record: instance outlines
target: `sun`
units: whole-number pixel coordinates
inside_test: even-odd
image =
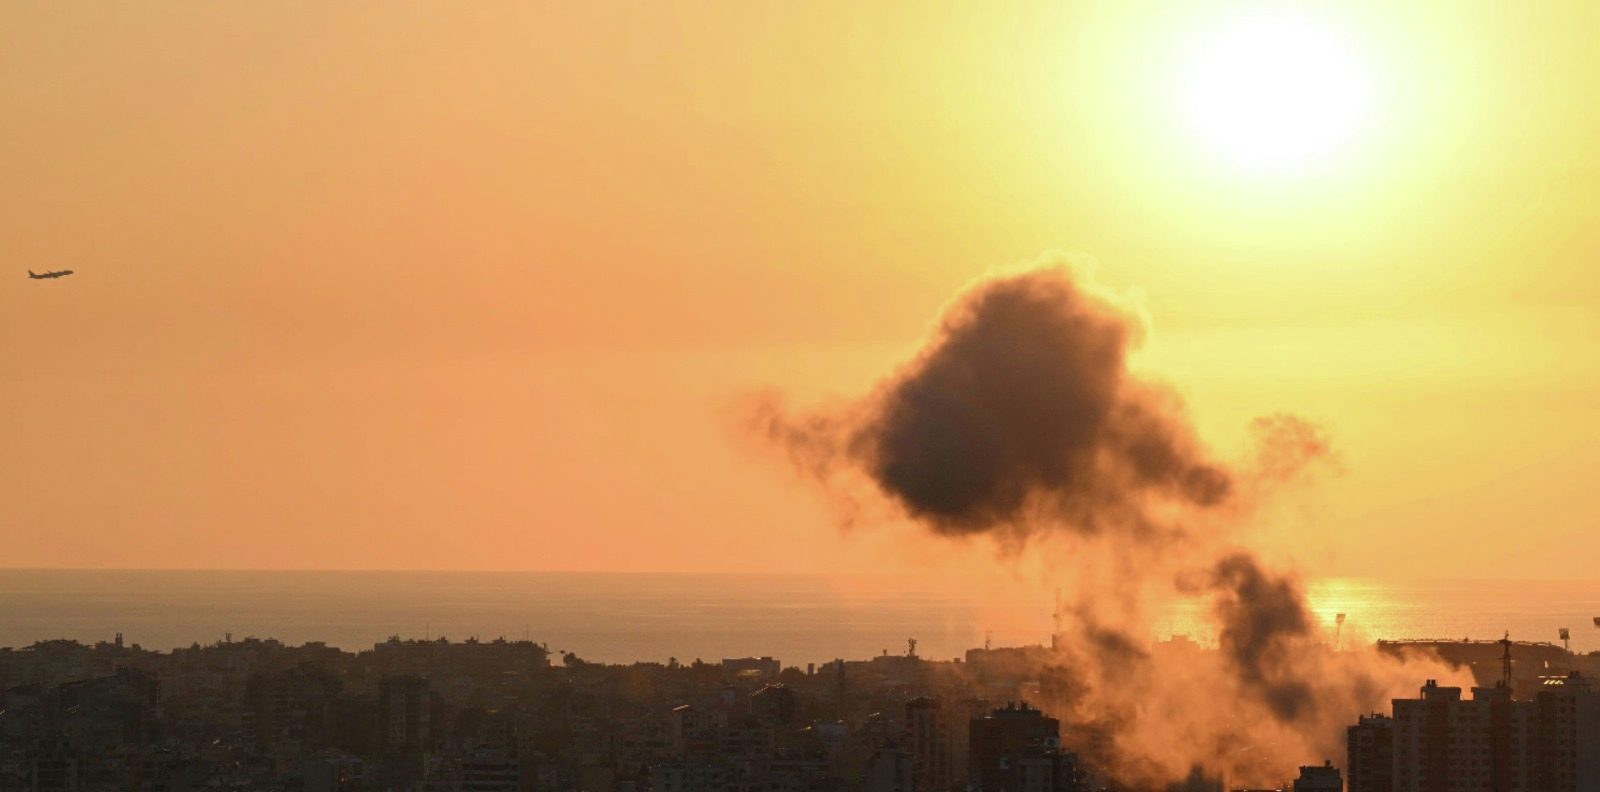
[[[1231,20],[1195,37],[1180,68],[1180,111],[1186,125],[1206,144],[1229,161],[1254,170],[1282,172],[1305,169],[1327,160],[1357,137],[1371,120],[1372,78],[1357,51],[1337,27],[1313,18],[1289,15],[1261,15]]]

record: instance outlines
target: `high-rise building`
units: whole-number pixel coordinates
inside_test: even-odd
[[[1544,679],[1532,703],[1533,739],[1532,762],[1536,786],[1542,792],[1574,792],[1600,789],[1600,693],[1595,690],[1591,680],[1575,672],[1566,676]]]
[[[912,772],[917,792],[942,792],[951,788],[954,783],[953,771],[954,753],[952,745],[951,719],[940,700],[928,697],[917,697],[906,702],[907,742],[912,761]]]
[[[973,721],[984,717],[990,710],[989,702],[974,697],[948,702],[949,718],[951,729],[952,762],[951,779],[953,785],[963,785],[970,776],[970,729]]]
[[[1381,716],[1365,717],[1349,730],[1350,792],[1575,792],[1600,789],[1600,695],[1587,678],[1576,673],[1544,679],[1532,699],[1514,700],[1510,687],[1474,688],[1472,698],[1463,700],[1460,687],[1443,687],[1430,679],[1417,699],[1395,699],[1392,725]],[[1392,779],[1384,779],[1384,751],[1392,748]]]
[[[970,721],[970,778],[982,792],[1069,792],[1080,788],[1080,774],[1075,754],[1061,750],[1059,721],[1045,716],[1042,712],[1023,703],[995,709],[988,716]]]
[[[1394,792],[1395,729],[1393,719],[1380,714],[1362,716],[1357,724],[1347,729],[1347,758],[1348,792]]]
[[[379,703],[379,744],[383,753],[386,768],[392,776],[403,779],[412,779],[421,775],[431,737],[431,699],[428,678],[406,675],[386,678],[380,681]]]
[[[1528,789],[1526,754],[1518,750],[1517,729],[1526,722],[1506,687],[1473,688],[1473,699],[1462,700],[1460,687],[1440,687],[1435,680],[1428,680],[1417,699],[1397,699],[1393,701],[1395,728],[1394,789],[1398,792],[1509,792]]]

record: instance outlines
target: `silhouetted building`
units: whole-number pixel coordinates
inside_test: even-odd
[[[386,675],[411,675],[439,678],[456,675],[489,675],[507,673],[525,674],[549,667],[549,652],[543,645],[528,641],[508,641],[502,637],[489,642],[470,638],[462,642],[452,643],[443,638],[432,640],[402,640],[396,636],[374,645],[373,655],[380,672]]]
[[[108,676],[62,683],[51,696],[54,716],[65,729],[77,735],[78,747],[99,752],[114,745],[140,745],[152,742],[157,738],[160,699],[158,679],[155,675],[135,668],[125,667]]]
[[[718,713],[688,704],[675,707],[669,715],[669,735],[671,752],[681,757],[710,754],[717,750],[719,743],[719,733],[722,723]]]
[[[515,755],[507,751],[486,749],[474,752],[461,760],[461,792],[517,792],[521,787],[521,771],[520,764]]]
[[[731,788],[731,778],[729,768],[719,763],[694,762],[662,765],[657,766],[651,769],[650,779],[652,792],[722,792]]]
[[[278,748],[289,750],[319,747],[329,744],[334,737],[341,684],[330,672],[309,664],[304,664],[280,673],[260,672],[251,675],[246,682],[243,721],[246,737],[259,750]]]
[[[1473,699],[1463,700],[1459,687],[1443,687],[1428,679],[1418,699],[1396,699],[1394,703],[1395,762],[1394,789],[1398,792],[1497,792],[1503,790],[1528,790],[1526,753],[1518,748],[1527,742],[1518,735],[1527,729],[1526,707],[1515,706],[1507,687],[1473,688]]]
[[[913,786],[912,771],[912,757],[892,742],[875,750],[866,763],[862,786],[863,792],[916,792],[918,788]]]
[[[379,699],[379,744],[385,764],[386,775],[401,780],[419,778],[423,770],[431,734],[431,707],[429,682],[426,678],[409,675],[385,678],[380,682]]]
[[[1463,701],[1460,688],[1441,686],[1429,679],[1418,699],[1396,699],[1393,703],[1393,789],[1397,792],[1571,792],[1600,789],[1600,697],[1587,678],[1576,672],[1541,680],[1533,700],[1513,700],[1509,686],[1473,688],[1473,698]],[[1365,718],[1350,730],[1351,792],[1386,790],[1381,777],[1382,720]]]
[[[970,755],[972,780],[981,792],[1065,792],[1078,789],[1080,779],[1075,755],[1060,750],[1060,729],[1058,721],[1025,704],[1010,704],[994,710],[987,717],[972,720],[970,726]]]
[[[1532,759],[1535,775],[1535,788],[1545,792],[1576,792],[1600,789],[1600,693],[1593,689],[1592,681],[1575,671],[1566,676],[1543,679],[1533,701],[1533,727],[1535,743]]]
[[[1344,792],[1344,784],[1339,770],[1333,767],[1330,761],[1321,766],[1301,766],[1298,778],[1293,782],[1292,792]]]
[[[954,760],[951,720],[941,701],[930,697],[918,697],[908,701],[906,705],[907,742],[912,761],[912,772],[916,789],[920,792],[927,792],[950,789],[955,779],[953,774]]]
[[[1348,792],[1394,792],[1395,725],[1392,719],[1379,713],[1369,716],[1362,716],[1357,724],[1347,728],[1347,756]]]
[[[721,660],[721,666],[725,674],[733,678],[748,680],[755,682],[769,682],[776,681],[781,671],[781,662],[771,657],[728,658]]]
[[[773,725],[786,725],[794,722],[798,709],[797,697],[794,690],[780,683],[766,685],[750,695],[750,710],[753,717],[765,723]]]
[[[65,740],[46,740],[39,743],[29,756],[26,769],[28,789],[32,792],[75,792],[79,789],[78,758]]]

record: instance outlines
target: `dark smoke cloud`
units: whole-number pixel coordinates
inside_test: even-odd
[[[771,408],[762,414],[762,427],[811,473],[823,476],[842,465],[866,473],[879,490],[912,517],[939,533],[1028,532],[1046,524],[1092,534],[1113,527],[1147,531],[1159,527],[1154,508],[1167,503],[1206,509],[1227,502],[1235,486],[1228,472],[1205,458],[1168,393],[1128,375],[1127,354],[1142,336],[1142,325],[1114,299],[1073,278],[1065,268],[1049,268],[988,280],[961,298],[945,316],[932,343],[860,409],[840,415],[796,417]]]
[[[1235,553],[1220,560],[1214,568],[1211,583],[1215,596],[1213,608],[1219,628],[1219,648],[1231,661],[1231,667],[1245,686],[1258,693],[1276,717],[1282,720],[1296,720],[1314,703],[1312,683],[1297,674],[1293,653],[1313,634],[1313,626],[1301,592],[1294,579],[1267,574],[1254,558],[1244,553]]]
[[[769,399],[754,410],[757,432],[786,450],[801,471],[821,482],[856,515],[870,502],[886,502],[927,530],[945,536],[991,535],[1004,547],[1072,548],[1063,558],[1077,584],[1063,611],[1069,621],[1047,672],[1049,705],[1087,758],[1129,782],[1156,784],[1183,780],[1195,771],[1274,775],[1336,752],[1345,726],[1357,713],[1448,669],[1355,652],[1336,653],[1323,645],[1295,578],[1269,572],[1248,552],[1229,549],[1224,530],[1272,488],[1302,478],[1310,462],[1328,457],[1328,440],[1318,428],[1290,415],[1272,415],[1252,423],[1255,457],[1231,469],[1212,459],[1198,441],[1175,394],[1128,371],[1128,356],[1142,340],[1144,326],[1124,303],[1062,267],[1049,267],[983,280],[954,301],[924,349],[866,398],[838,409],[796,413]],[[1153,643],[1144,600],[1151,595],[1208,601],[1216,652],[1181,643]]]

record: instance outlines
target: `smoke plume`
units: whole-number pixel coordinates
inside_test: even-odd
[[[984,279],[954,300],[922,351],[866,397],[837,409],[795,413],[775,398],[762,401],[752,415],[755,431],[787,451],[799,470],[850,503],[880,502],[938,536],[991,538],[1007,552],[1061,553],[1070,616],[1043,685],[1044,704],[1067,724],[1066,742],[1127,784],[1181,781],[1196,769],[1246,778],[1281,779],[1294,765],[1342,755],[1342,729],[1360,712],[1415,686],[1422,676],[1448,677],[1447,669],[1407,667],[1369,651],[1336,653],[1324,647],[1295,578],[1271,572],[1238,545],[1235,528],[1274,487],[1302,476],[1309,462],[1328,456],[1328,441],[1315,426],[1292,416],[1272,416],[1255,421],[1256,458],[1230,465],[1212,457],[1199,440],[1172,390],[1131,373],[1127,360],[1145,336],[1144,325],[1133,306],[1064,266],[1050,266]],[[1207,606],[1215,652],[1150,641],[1149,605],[1163,599],[1189,599]]]

